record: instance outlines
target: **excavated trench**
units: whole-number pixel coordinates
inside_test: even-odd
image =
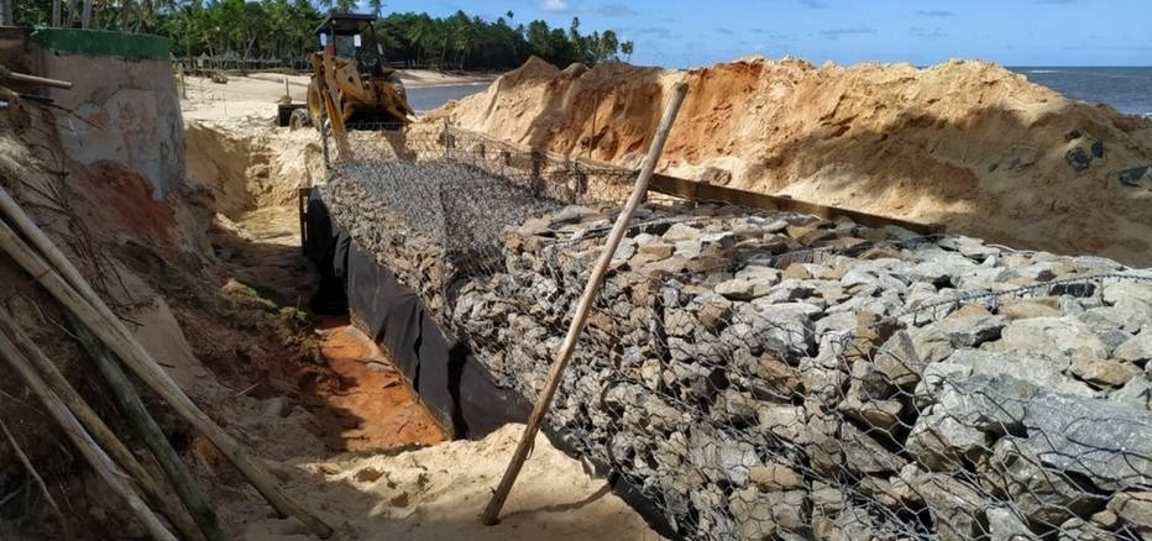
[[[301,224],[299,214],[299,189],[323,183],[325,172],[318,141],[312,131],[291,132],[260,126],[230,126],[205,122],[192,122],[186,127],[185,156],[190,180],[207,192],[208,205],[215,213],[209,235],[215,255],[238,280],[264,294],[279,305],[310,309],[318,277],[301,253]],[[331,432],[324,437],[338,450],[356,451],[429,445],[444,441],[446,434],[420,405],[391,363],[365,335],[349,324],[346,314],[336,313],[318,316],[311,331],[315,334],[324,372],[305,383],[317,398],[343,414],[322,423]]]
[[[245,122],[183,123],[169,58],[130,53],[118,40],[149,41],[147,37],[101,34],[84,47],[111,39],[116,54],[49,49],[29,42],[28,33],[1,31],[0,52],[3,62],[32,73],[73,80],[73,90],[47,93],[58,107],[46,108],[29,101],[0,115],[0,184],[68,256],[145,349],[205,413],[269,467],[287,495],[336,529],[335,539],[409,538],[416,539],[654,538],[645,523],[572,460],[541,439],[502,525],[481,529],[474,520],[515,446],[520,427],[507,425],[480,441],[452,441],[409,388],[395,362],[341,316],[319,316],[308,307],[318,278],[301,253],[296,189],[318,182],[320,152],[311,133],[294,133]],[[136,539],[147,535],[131,511],[96,477],[19,378],[0,379],[0,418],[13,437],[0,440],[0,539]],[[0,255],[0,299],[4,317],[29,335],[134,453],[147,453],[127,428],[59,303],[6,255]],[[146,404],[211,500],[227,538],[257,541],[300,539],[309,536],[296,520],[275,518],[267,504],[218,449],[155,396],[145,393]],[[63,508],[59,515],[48,504],[49,496]],[[41,492],[35,475],[46,481]]]

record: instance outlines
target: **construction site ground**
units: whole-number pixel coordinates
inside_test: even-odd
[[[308,424],[322,446],[279,438],[266,442],[278,449],[257,451],[292,466],[291,494],[343,527],[345,539],[438,539],[466,537],[477,539],[538,539],[659,538],[632,509],[610,492],[607,481],[591,477],[580,463],[552,447],[541,435],[500,525],[483,529],[476,521],[524,428],[513,424],[479,441],[447,441],[444,431],[421,404],[384,353],[344,317],[320,317],[311,329],[322,364],[303,368],[292,360],[272,371],[285,375],[277,386],[292,385],[310,413]],[[233,276],[284,306],[306,306],[317,278],[301,253],[296,189],[321,173],[318,141],[313,130],[297,132],[271,126],[276,90],[282,83],[257,80],[261,83],[233,86],[231,79],[224,100],[184,100],[185,123],[202,134],[189,137],[189,167],[196,172],[199,160],[228,160],[230,155],[208,156],[190,149],[206,138],[221,137],[245,147],[234,154],[239,159],[251,158],[250,144],[274,163],[310,162],[300,167],[218,163],[238,169],[234,180],[252,184],[237,186],[232,208],[245,209],[216,216],[211,241]],[[255,541],[296,539],[305,532],[293,520],[251,520],[249,513],[264,515],[259,498],[236,499],[226,514],[233,516],[245,539]],[[284,409],[283,397],[271,397],[267,411],[293,419],[295,415]],[[293,451],[302,447],[317,450],[304,456]]]
[[[0,182],[37,187],[58,163],[70,168],[67,205],[35,193],[31,213],[80,260],[113,305],[135,324],[136,338],[158,358],[196,403],[267,463],[292,497],[337,529],[336,539],[659,539],[659,535],[583,463],[539,437],[496,527],[480,527],[478,517],[507,464],[524,426],[511,424],[477,441],[451,441],[385,354],[345,318],[308,313],[318,276],[302,254],[297,190],[323,183],[328,175],[316,130],[275,127],[276,102],[287,87],[295,102],[304,99],[304,77],[257,73],[220,83],[188,76],[181,87],[184,182],[165,199],[146,178],[112,158],[79,165],[57,139],[0,137]],[[1069,102],[983,64],[954,63],[918,72],[909,67],[818,68],[795,60],[753,60],[688,73],[692,87],[682,128],[675,129],[661,171],[733,187],[775,193],[887,215],[935,222],[1020,247],[1109,256],[1137,266],[1148,263],[1152,174],[1122,185],[1117,174],[1152,162],[1152,122]],[[620,65],[561,71],[533,60],[526,67],[499,79],[490,90],[426,116],[424,130],[448,121],[516,144],[635,166],[649,141],[664,87],[684,74]],[[130,516],[89,473],[56,442],[33,398],[4,396],[0,409],[52,481],[60,485],[77,522],[92,539],[139,537]],[[176,422],[193,469],[207,487],[230,537],[250,541],[294,541],[312,538],[295,519],[279,519],[212,444]],[[72,342],[59,334],[51,300],[5,259],[0,266],[0,300],[4,300],[77,381],[88,377]],[[0,520],[0,539],[35,539],[61,535],[47,509],[28,509],[23,521]],[[481,83],[488,78],[405,72],[407,86]],[[1103,141],[1107,150],[1087,169],[1077,169],[1076,150]],[[872,102],[875,88],[887,103],[913,103],[906,110]],[[952,90],[957,81],[985,91]]]

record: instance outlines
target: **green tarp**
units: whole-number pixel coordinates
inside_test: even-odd
[[[120,56],[132,58],[168,59],[170,52],[170,41],[166,38],[154,35],[98,30],[86,30],[70,28],[39,28],[32,33],[31,40],[43,48],[59,52],[106,56]]]

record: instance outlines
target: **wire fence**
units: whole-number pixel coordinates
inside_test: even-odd
[[[918,235],[897,227],[865,228],[845,219],[828,221],[805,215],[689,202],[653,201],[641,208],[616,254],[547,422],[581,456],[632,485],[680,537],[694,539],[1142,539],[1152,534],[1152,379],[1152,274],[1100,258],[1013,251],[964,237]],[[592,167],[543,153],[526,153],[453,128],[425,129],[390,134],[354,133],[352,160],[333,162],[331,182],[321,189],[334,219],[420,296],[438,322],[463,340],[499,383],[533,400],[541,389],[578,297],[635,173],[621,169]]]

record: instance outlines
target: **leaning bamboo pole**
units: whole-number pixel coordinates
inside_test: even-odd
[[[73,326],[81,343],[94,361],[112,392],[112,396],[125,418],[154,456],[181,500],[208,541],[223,541],[225,537],[219,526],[217,517],[211,502],[167,439],[160,427],[149,413],[131,381],[114,358],[80,323],[73,320]]]
[[[247,450],[196,405],[171,377],[139,343],[64,255],[31,220],[4,189],[0,186],[0,213],[12,221],[38,249],[38,253],[0,219],[0,249],[7,253],[74,315],[113,352],[145,383],[172,406],[174,410],[209,439],[264,497],[282,518],[294,516],[319,537],[326,539],[334,533],[333,529],[286,495],[270,472],[249,454]],[[47,258],[55,268],[49,265],[40,254]]]
[[[143,524],[152,537],[159,541],[177,541],[177,537],[172,534],[156,514],[152,511],[135,491],[128,481],[128,477],[96,443],[68,408],[37,373],[30,363],[4,335],[0,332],[0,357],[9,363],[22,378],[31,390],[40,400],[59,426],[97,473],[112,489],[117,495],[124,499],[131,511]]]
[[[680,82],[675,85],[641,171],[626,205],[618,216],[603,250],[588,279],[565,338],[552,365],[547,382],[539,397],[517,448],[499,484],[481,517],[482,522],[489,526],[498,522],[500,512],[523,465],[533,447],[536,436],[557,390],[564,371],[569,363],[589,312],[613,257],[627,229],[628,224],[635,212],[646,196],[648,186],[670,131],[687,91],[686,83]]]
[[[199,530],[192,518],[178,501],[172,499],[168,492],[162,488],[155,475],[146,469],[131,451],[73,387],[55,365],[31,339],[16,325],[14,317],[7,310],[0,308],[0,334],[7,343],[14,344],[28,361],[33,365],[50,389],[81,423],[92,437],[120,467],[124,469],[138,485],[145,495],[186,539],[193,540],[201,539]]]

